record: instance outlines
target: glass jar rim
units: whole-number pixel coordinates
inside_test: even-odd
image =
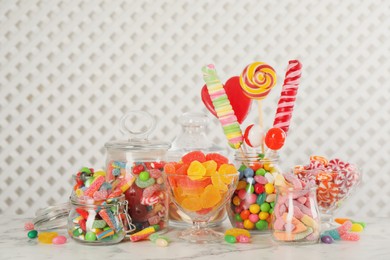
[[[246,153],[236,152],[234,156],[235,161],[236,160],[243,161],[248,160],[249,162],[253,162],[255,161],[265,163],[269,162],[271,163],[275,163],[279,161],[279,157],[277,154],[277,157],[262,157],[264,158],[259,157],[259,154],[261,154],[256,152]]]
[[[88,201],[84,201],[77,198],[77,196],[71,195],[69,199],[71,204],[75,206],[80,206],[93,207],[97,206],[102,207],[111,207],[116,205],[120,202],[124,201],[125,199],[125,195],[123,194],[121,195],[113,198],[109,198],[105,200],[99,201],[98,200],[99,204],[95,204],[96,201],[92,198],[90,200],[91,203],[88,203]]]

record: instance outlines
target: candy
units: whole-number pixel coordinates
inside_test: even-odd
[[[203,208],[211,208],[217,205],[222,199],[221,194],[217,188],[213,185],[208,185],[204,190],[202,194],[201,195],[200,200]]]
[[[272,67],[262,62],[255,62],[248,65],[243,71],[240,76],[240,84],[243,90],[245,95],[246,95],[250,98],[259,100],[263,99],[268,95],[270,91],[274,86],[276,82],[276,73]]]
[[[38,236],[38,232],[35,230],[30,230],[27,235],[29,238],[33,239],[37,237]]]
[[[321,237],[321,241],[324,243],[328,244],[332,244],[334,241],[332,237],[328,235],[322,235]]]
[[[100,217],[104,220],[111,229],[117,230],[119,228],[115,218],[114,216],[110,210],[103,209],[99,211],[99,213]]]
[[[42,232],[38,234],[38,241],[41,243],[48,244],[52,244],[53,237],[54,238],[59,235],[58,234],[57,232]]]
[[[90,231],[91,232],[87,232],[85,235],[85,240],[88,241],[93,241],[97,240],[97,237],[95,233]]]
[[[282,147],[283,147],[286,137],[286,134],[283,129],[276,127],[269,129],[266,134],[264,140],[267,147],[273,150],[278,150]]]
[[[243,139],[242,133],[238,122],[229,100],[223,87],[223,86],[218,77],[214,65],[210,65],[202,67],[203,77],[206,83],[208,92],[212,101],[214,107],[218,118],[222,125],[224,133],[228,140],[229,144],[232,148],[237,149],[241,146]]]
[[[354,223],[355,225],[355,223],[360,225],[364,228],[366,227],[366,223],[364,222],[355,221],[347,218],[336,218],[333,220],[337,223],[342,224],[347,221],[351,221],[353,225]]]
[[[238,235],[236,238],[237,242],[242,243],[249,243],[250,241],[250,237],[245,235]]]
[[[34,224],[31,222],[26,222],[24,225],[24,229],[27,231],[35,229],[34,228]]]
[[[234,236],[229,235],[225,235],[224,238],[224,240],[228,243],[233,244],[237,242],[236,237]]]
[[[101,232],[96,233],[96,238],[97,240],[101,240],[108,237],[113,235],[115,234],[114,230],[110,229],[106,229],[108,230],[105,230]]]
[[[65,244],[67,242],[67,238],[64,236],[57,236],[53,238],[52,243],[58,245]]]
[[[207,153],[205,157],[207,161],[213,161],[217,163],[217,169],[223,164],[228,164],[229,162],[228,158],[220,154],[216,153],[209,153],[208,155]]]
[[[184,155],[181,159],[181,161],[185,164],[190,164],[194,161],[198,161],[198,162],[202,163],[206,161],[206,157],[203,152],[199,151],[193,151]]]
[[[150,226],[140,231],[130,235],[130,239],[133,243],[134,242],[142,240],[148,239],[149,236],[157,231],[155,227],[156,226]]]
[[[149,172],[145,171],[142,171],[139,175],[139,179],[142,181],[147,181],[150,177],[150,176]]]
[[[262,139],[263,134],[262,132],[262,128],[261,128],[257,125],[251,124],[245,129],[243,138],[244,138],[245,143],[249,146],[254,148],[262,146],[261,145],[263,140]]]
[[[285,133],[287,135],[289,128],[295,101],[296,99],[297,91],[299,86],[299,82],[301,77],[301,71],[302,67],[301,63],[297,60],[290,60],[288,66],[285,77],[280,98],[278,102],[278,105],[273,125],[275,127],[281,128]]]
[[[86,190],[84,191],[84,195],[86,196],[93,197],[94,192],[98,191],[101,186],[105,181],[105,177],[103,176],[98,176],[92,183],[90,187]]]
[[[155,184],[156,180],[153,178],[149,178],[148,180],[144,181],[142,181],[138,176],[135,181],[135,183],[138,187],[142,188],[146,188],[154,184]]]
[[[193,180],[198,180],[204,178],[202,177],[206,175],[206,169],[202,164],[201,162],[197,161],[192,161],[187,171],[187,173],[190,179]]]
[[[107,223],[103,220],[95,220],[93,223],[92,228],[96,229],[97,228],[101,229],[107,226]]]

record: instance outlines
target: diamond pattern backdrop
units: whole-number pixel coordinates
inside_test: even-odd
[[[390,162],[390,104],[390,1],[383,0],[314,1],[310,0],[260,1],[173,1],[56,1],[24,1],[0,0],[0,178],[0,213],[33,215],[38,208],[66,201],[71,189],[71,175],[83,166],[103,167],[105,158],[104,143],[114,138],[121,138],[118,128],[118,120],[126,111],[137,109],[149,111],[160,121],[152,137],[172,141],[179,131],[178,118],[183,112],[194,111],[207,112],[200,98],[200,90],[203,83],[200,67],[208,63],[215,63],[222,80],[239,74],[246,65],[255,60],[265,61],[276,69],[280,82],[263,103],[265,115],[265,126],[271,127],[288,59],[298,58],[303,64],[303,75],[287,143],[281,152],[284,167],[306,162],[311,154],[318,154],[341,158],[359,163],[364,171],[364,183],[339,214],[363,216],[390,216]],[[212,140],[221,145],[227,145],[217,119],[210,117],[209,135]],[[254,103],[243,127],[257,120],[257,110]]]

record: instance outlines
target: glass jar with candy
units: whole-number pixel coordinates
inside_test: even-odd
[[[151,226],[157,227],[160,232],[167,231],[169,202],[163,174],[163,169],[166,157],[166,153],[170,146],[168,143],[147,139],[148,134],[154,129],[155,121],[149,114],[141,111],[133,111],[122,118],[120,123],[121,131],[129,136],[129,140],[113,141],[104,144],[107,152],[106,169],[106,180],[113,185],[123,185],[126,189],[125,198],[128,203],[128,212],[137,231],[143,230]],[[137,123],[148,123],[148,125],[135,132],[134,128]],[[132,176],[129,178],[124,176]]]
[[[279,161],[279,157],[264,157],[264,155],[255,151],[245,153],[238,151],[235,155],[235,164],[240,173],[238,184],[230,203],[227,207],[228,216],[233,227],[242,228],[255,233],[268,233],[271,229],[271,216],[274,210],[276,194],[275,187],[275,178],[281,173],[278,165]]]
[[[114,198],[110,198],[105,200],[97,201],[88,197],[84,196],[79,197],[73,194],[70,199],[70,211],[68,217],[68,233],[71,238],[78,242],[93,245],[102,245],[118,243],[123,240],[127,232],[132,229],[131,220],[127,214],[127,202],[125,199],[124,195]]]

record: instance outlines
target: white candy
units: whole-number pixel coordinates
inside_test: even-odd
[[[247,145],[254,148],[259,147],[260,147],[263,141],[263,138],[264,134],[262,130],[259,125],[250,124],[245,130],[244,135],[244,140]]]
[[[267,179],[268,183],[269,183],[273,184],[275,179],[274,180],[274,176],[270,173],[268,172],[266,173],[265,173],[264,177]]]

